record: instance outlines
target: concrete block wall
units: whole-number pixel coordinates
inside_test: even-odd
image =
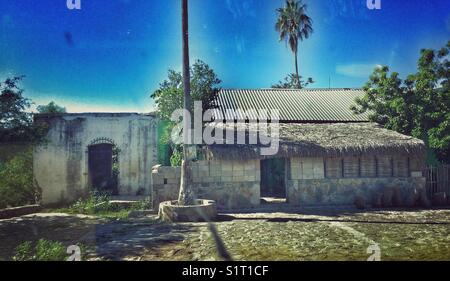
[[[151,178],[152,176],[153,191],[152,196],[153,208],[157,208],[160,202],[164,201],[173,200],[177,199],[179,190],[180,183],[181,169],[180,167],[170,167],[158,165],[153,166]]]
[[[353,204],[356,197],[363,197],[367,204],[371,204],[384,193],[390,194],[394,192],[401,195],[402,201],[407,202],[411,196],[419,194],[425,189],[425,180],[420,172],[413,171],[417,169],[414,165],[409,177],[371,177],[337,178],[325,178],[324,163],[324,158],[290,158],[290,174],[287,181],[287,200],[289,204],[300,206],[315,205],[342,205]],[[216,200],[219,209],[247,208],[260,205],[260,180],[261,176],[259,160],[241,161],[199,161],[191,164],[194,192],[198,198]],[[155,166],[152,173],[154,206],[158,206],[160,201],[173,200],[178,198],[180,178],[180,168]]]
[[[324,179],[324,169],[323,158],[300,158],[296,157],[291,159],[291,179],[295,180],[310,179]]]
[[[380,194],[396,192],[402,200],[401,201],[406,202],[413,196],[422,192],[425,190],[425,180],[420,169],[422,166],[423,159],[411,158],[409,169],[410,173],[394,173],[393,177],[389,171],[389,177],[384,173],[380,173],[378,177],[350,176],[344,173],[347,177],[343,177],[340,171],[339,176],[335,178],[328,177],[324,171],[324,158],[290,158],[290,176],[287,182],[287,200],[290,204],[303,206],[308,205],[340,205],[353,204],[355,197],[363,198],[370,205],[380,197]],[[394,156],[393,159],[398,162],[399,157]],[[407,159],[402,162],[408,163]],[[352,176],[357,173],[351,173]]]
[[[246,208],[259,205],[260,201],[260,165],[258,160],[240,161],[212,160],[210,161],[202,161],[192,162],[190,167],[191,169],[194,192],[198,198],[216,200],[218,208],[223,209]],[[153,205],[157,206],[161,201],[174,200],[178,198],[181,171],[179,167],[173,167],[155,166],[152,171],[153,187]]]
[[[304,206],[313,205],[317,206],[324,205],[353,205],[356,197],[363,198],[367,205],[375,206],[377,201],[388,193],[391,197],[396,191],[399,195],[402,206],[406,206],[413,196],[416,196],[425,191],[425,178],[422,177],[412,178],[352,178],[330,179],[294,180],[289,180],[287,188],[287,196],[289,204]]]

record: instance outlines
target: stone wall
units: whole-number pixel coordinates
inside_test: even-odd
[[[354,204],[356,198],[363,199],[367,205],[376,206],[382,205],[388,208],[390,205],[407,206],[413,205],[412,201],[418,201],[420,195],[425,189],[425,178],[421,177],[414,178],[357,178],[323,179],[289,180],[287,186],[287,199],[289,204],[305,206],[310,205],[343,205]]]
[[[317,205],[349,205],[354,204],[356,198],[368,205],[411,205],[411,200],[419,200],[419,196],[425,189],[425,181],[416,164],[410,166],[410,177],[376,177],[326,178],[324,158],[291,158],[288,167],[288,177],[286,187],[286,197],[289,204],[300,206]],[[198,198],[216,200],[219,208],[224,209],[247,208],[260,205],[260,160],[242,161],[221,161],[201,161],[192,163],[193,187]],[[177,199],[180,181],[180,168],[155,166],[152,172],[154,207],[162,201]],[[335,172],[336,176],[346,176],[350,173]]]
[[[193,180],[193,188],[196,196],[200,199],[211,199],[216,201],[218,208],[223,209],[246,208],[259,205],[260,201],[260,165],[258,160],[240,161],[223,161],[199,161],[191,163],[191,169]],[[153,189],[153,206],[158,206],[160,202],[164,201],[177,199],[178,195],[180,180],[180,167],[171,167],[155,166],[152,171]]]
[[[416,196],[425,190],[425,180],[422,176],[422,172],[424,160],[416,157],[398,156],[385,155],[369,158],[365,157],[323,158],[299,158],[295,157],[290,159],[289,173],[287,183],[287,201],[293,205],[340,205],[353,204],[356,198],[370,205],[380,205],[379,201],[384,199],[385,205],[389,205],[389,196],[394,197],[398,205],[411,205],[412,197]],[[387,163],[392,165],[382,165],[382,159],[388,159]],[[366,171],[373,169],[373,173],[369,173],[372,177],[366,176]]]
[[[156,145],[157,141],[157,122],[153,116],[130,113],[88,113],[84,114],[67,114],[46,118],[49,125],[49,130],[46,142],[35,149],[33,169],[35,179],[42,191],[42,204],[55,204],[71,202],[89,193],[88,146],[94,143],[111,143],[117,146],[119,150],[118,159],[119,172],[118,187],[120,195],[151,194],[151,176],[149,172],[156,163],[157,159]]]

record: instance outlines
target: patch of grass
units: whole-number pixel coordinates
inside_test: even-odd
[[[67,249],[62,243],[55,241],[41,239],[37,241],[37,242],[34,248],[31,241],[24,242],[16,247],[15,255],[12,258],[12,260],[17,261],[64,261],[68,259]]]
[[[26,241],[17,246],[15,252],[16,252],[14,256],[13,255],[12,260],[17,261],[30,261],[34,260],[32,245],[31,241]]]
[[[80,199],[75,203],[67,208],[63,208],[52,210],[46,210],[52,212],[58,212],[72,214],[78,214],[91,215],[105,218],[114,219],[124,219],[129,217],[130,212],[138,210],[148,210],[151,206],[151,202],[149,198],[133,203],[131,206],[127,207],[111,202],[110,197],[108,194],[96,191],[92,191],[88,197],[84,199]]]

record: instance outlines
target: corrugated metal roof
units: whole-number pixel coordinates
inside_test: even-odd
[[[368,122],[368,113],[357,115],[350,110],[351,105],[355,104],[354,100],[358,97],[362,97],[365,92],[361,89],[271,89],[237,90],[224,89],[218,94],[217,103],[218,107],[215,111],[215,117],[219,120],[222,112],[226,119],[243,119],[242,114],[237,116],[228,113],[227,110],[239,110],[247,112],[250,111],[249,118],[243,118],[246,119],[256,119],[257,114],[252,114],[250,110],[255,110],[255,113],[264,110],[279,110],[280,118],[280,122]]]

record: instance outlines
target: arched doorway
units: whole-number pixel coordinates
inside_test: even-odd
[[[112,195],[118,195],[118,150],[116,146],[112,141],[105,139],[97,139],[88,146],[88,166],[89,184],[92,189],[99,191],[108,193]]]

